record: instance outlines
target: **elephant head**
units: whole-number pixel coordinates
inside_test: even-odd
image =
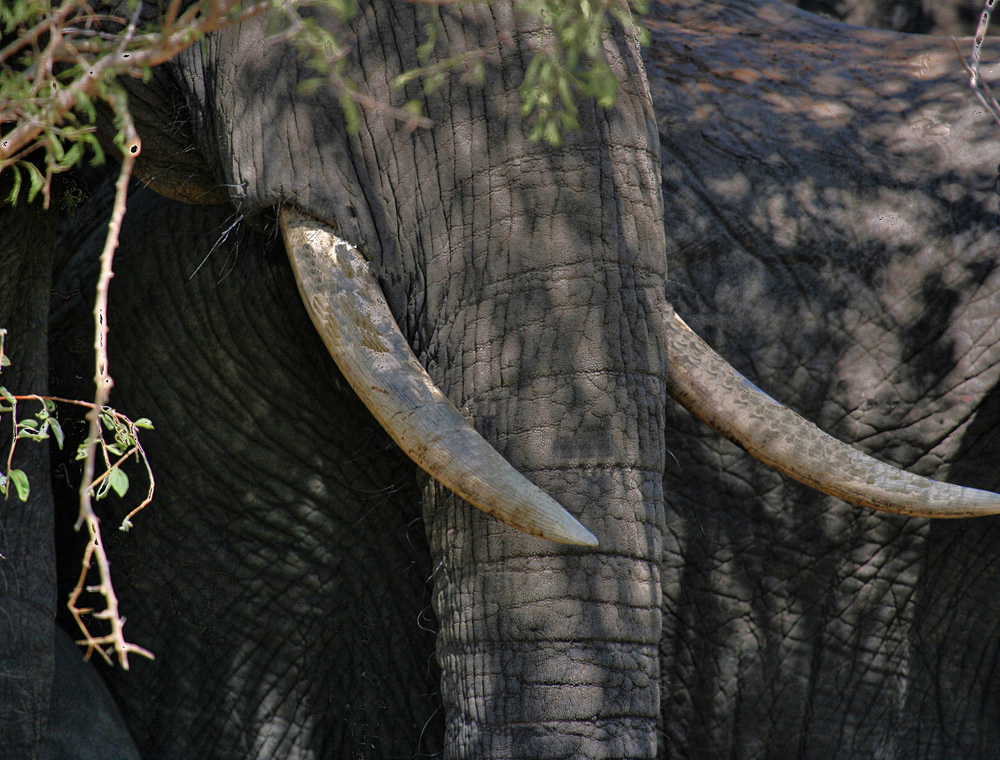
[[[915,515],[956,516],[1000,513],[1000,497],[902,473],[837,443],[758,390],[687,329],[668,304],[658,135],[643,64],[634,35],[616,23],[603,45],[620,90],[613,110],[582,103],[579,128],[558,148],[530,142],[515,90],[539,36],[507,3],[444,10],[441,59],[508,36],[515,44],[499,47],[481,86],[452,81],[423,101],[434,128],[409,132],[379,109],[363,111],[359,130],[351,130],[330,89],[304,94],[301,84],[315,76],[291,45],[272,42],[261,17],[221,31],[156,70],[150,82],[129,84],[142,150],[139,173],[154,189],[187,202],[225,201],[267,229],[276,217],[304,306],[349,385],[402,450],[434,478],[425,480],[423,513],[436,580],[433,603],[440,625],[437,642],[448,757],[653,757],[659,717],[660,569],[664,523],[665,406],[668,394],[767,463],[807,483],[861,504]],[[376,1],[361,5],[350,25],[349,73],[383,103],[397,74],[416,65],[422,12],[417,4]],[[316,22],[333,23],[318,9]]]

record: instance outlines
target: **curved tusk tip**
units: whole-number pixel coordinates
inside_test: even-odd
[[[599,546],[599,541],[591,532],[581,526],[581,530],[579,536],[578,545],[591,547],[595,547]]]
[[[542,537],[566,544],[594,547],[599,546],[599,541],[595,536],[569,513],[563,510],[562,521],[551,534]]]

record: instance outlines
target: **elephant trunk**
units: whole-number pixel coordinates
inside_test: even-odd
[[[603,553],[562,550],[489,522],[434,482],[427,482],[427,520],[436,558],[434,607],[441,624],[436,651],[442,670],[442,696],[446,711],[446,757],[538,760],[544,758],[655,758],[659,709],[658,645],[661,631],[659,554],[662,542],[660,485],[639,468],[566,467],[550,461],[551,472],[532,474],[548,488],[564,493],[567,485],[574,490],[573,502],[606,511],[601,540],[616,549]]]
[[[663,273],[649,273],[647,283],[623,283],[618,265],[591,263],[589,267],[555,268],[521,280],[515,289],[506,284],[489,285],[480,302],[450,321],[438,338],[439,345],[457,348],[471,362],[443,361],[431,373],[450,397],[466,399],[461,407],[484,436],[520,471],[588,525],[601,540],[598,549],[556,545],[512,531],[478,513],[433,480],[425,484],[425,522],[435,563],[434,608],[441,624],[437,644],[446,714],[446,756],[456,758],[655,758],[659,709],[660,570],[663,524],[664,336],[645,317],[663,306]],[[602,294],[614,294],[613,302],[598,300]]]

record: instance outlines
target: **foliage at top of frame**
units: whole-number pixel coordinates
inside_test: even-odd
[[[13,173],[12,191],[5,200],[14,203],[20,196],[24,177],[29,178],[28,201],[42,191],[48,207],[48,192],[52,176],[78,165],[89,152],[93,163],[104,161],[103,151],[95,135],[96,102],[107,103],[114,115],[118,148],[137,153],[139,143],[131,124],[126,95],[118,80],[121,76],[148,77],[154,65],[164,62],[214,29],[269,8],[271,2],[243,3],[232,0],[200,0],[180,12],[181,0],[171,0],[156,26],[139,28],[142,2],[131,0],[124,6],[132,14],[129,18],[112,14],[108,3],[92,5],[85,0],[15,0],[0,4],[0,172],[10,168]]]
[[[94,129],[96,102],[106,103],[114,113],[119,149],[137,151],[138,141],[131,126],[126,95],[118,80],[124,76],[147,78],[153,66],[168,60],[215,29],[270,10],[274,39],[293,43],[319,76],[304,87],[329,84],[337,94],[350,128],[357,129],[361,109],[378,108],[407,123],[410,128],[429,126],[415,101],[399,109],[375,101],[343,73],[350,40],[344,28],[327,29],[299,10],[320,5],[345,25],[357,11],[353,0],[158,0],[155,24],[149,22],[152,5],[133,0],[118,5],[132,16],[116,15],[108,10],[109,4],[75,0],[5,0],[0,5],[0,171],[13,171],[12,190],[5,201],[16,202],[25,187],[29,201],[41,192],[47,201],[52,176],[76,166],[88,156],[93,164],[105,159]],[[522,114],[533,125],[529,138],[558,146],[565,131],[578,129],[578,98],[594,98],[604,109],[614,106],[618,86],[606,62],[602,40],[613,18],[645,40],[632,14],[647,11],[647,0],[513,0],[516,11],[539,18],[543,43],[527,68],[519,90]],[[403,73],[393,84],[397,89],[414,80],[421,81],[425,92],[434,91],[452,72],[461,72],[465,82],[482,83],[486,50],[476,50]],[[442,32],[439,4],[474,3],[484,0],[398,0],[427,3],[431,14],[419,52],[421,60],[429,60]]]

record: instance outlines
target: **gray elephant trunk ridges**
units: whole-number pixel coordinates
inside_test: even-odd
[[[822,492],[859,505],[895,513],[932,518],[954,518],[1000,514],[1000,495],[932,480],[884,464],[833,438],[763,392],[728,364],[695,334],[679,317],[672,313],[666,320],[669,345],[668,393],[695,416],[772,468]]]
[[[355,247],[338,238],[327,225],[285,207],[281,213],[281,229],[300,293],[313,323],[344,376],[373,415],[407,455],[442,484],[479,509],[528,534],[564,543],[597,546],[597,539],[556,502],[520,474],[483,439],[436,386],[419,363],[396,324],[377,282],[368,272],[367,263]]]

